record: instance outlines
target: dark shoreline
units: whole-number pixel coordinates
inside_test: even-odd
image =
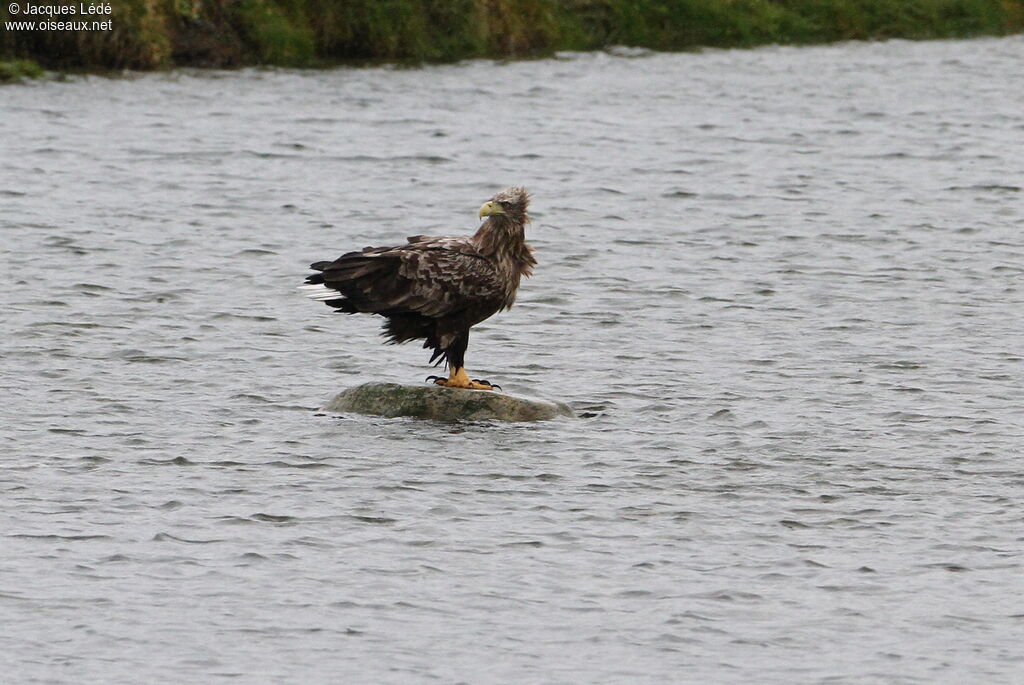
[[[222,68],[259,65],[315,67],[372,62],[442,62],[473,58],[516,58],[545,56],[561,50],[593,50],[619,44],[668,51],[710,47],[748,47],[767,44],[810,44],[862,39],[930,39],[1012,34],[1024,31],[1024,0],[718,0],[273,0],[183,1],[119,0],[109,3],[113,14],[95,17],[77,16],[88,3],[21,1],[22,8],[52,6],[55,16],[10,12],[11,5],[0,6],[0,21],[110,19],[110,30],[83,31],[6,28],[0,35],[0,82],[41,75],[43,68],[62,71],[154,70],[185,66]]]

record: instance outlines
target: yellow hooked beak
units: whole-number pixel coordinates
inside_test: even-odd
[[[487,216],[505,214],[505,212],[501,206],[495,202],[489,201],[482,205],[479,211],[479,216],[481,219]]]

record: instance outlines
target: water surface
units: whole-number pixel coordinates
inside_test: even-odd
[[[1024,39],[1015,37],[958,42],[902,42],[672,54],[623,51],[505,64],[478,62],[414,69],[186,72],[5,87],[0,93],[4,132],[0,195],[5,267],[0,542],[0,668],[17,682],[672,683],[1015,683],[1024,671],[1022,519],[1024,187]],[[310,262],[417,234],[469,234],[479,205],[498,189],[523,183],[535,194],[530,236],[540,263],[516,307],[476,328],[467,358],[470,371],[515,393],[568,400],[583,418],[530,425],[462,424],[320,415],[316,409],[338,390],[368,380],[416,383],[432,372],[423,349],[380,346],[376,320],[336,315],[294,293]]]

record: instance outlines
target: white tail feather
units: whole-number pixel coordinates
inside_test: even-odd
[[[298,287],[298,290],[305,296],[313,300],[324,301],[342,298],[343,296],[339,291],[329,288],[322,284],[306,284]]]

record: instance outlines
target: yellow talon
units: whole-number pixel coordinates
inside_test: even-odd
[[[478,390],[494,390],[496,386],[489,383],[471,380],[463,367],[452,368],[448,379],[438,378],[434,379],[435,384],[451,388],[471,389]]]

